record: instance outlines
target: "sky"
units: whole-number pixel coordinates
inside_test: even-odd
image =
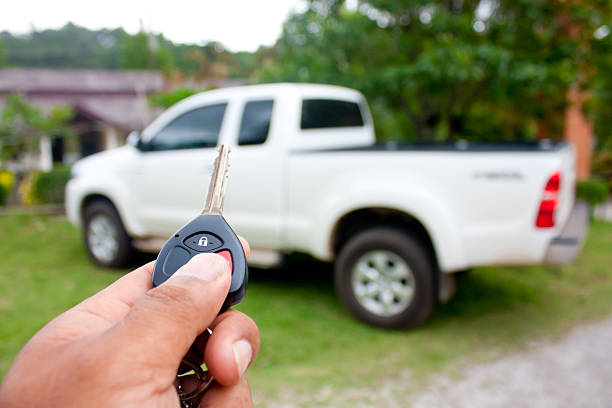
[[[168,1],[116,0],[91,1],[75,0],[20,0],[4,6],[0,14],[0,31],[7,30],[15,34],[24,34],[34,29],[58,28],[69,22],[92,29],[123,27],[128,33],[134,33],[139,30],[141,22],[148,31],[163,33],[165,37],[175,42],[194,43],[200,44],[211,41],[221,42],[225,47],[233,51],[254,51],[261,45],[272,45],[281,33],[283,23],[292,11],[303,11],[306,6],[306,0],[175,0]]]

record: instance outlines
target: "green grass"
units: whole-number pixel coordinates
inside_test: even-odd
[[[350,317],[334,294],[331,266],[309,260],[294,260],[286,269],[271,271],[253,270],[246,299],[239,308],[253,317],[261,329],[262,345],[259,357],[250,370],[249,379],[259,400],[287,398],[288,393],[301,400],[326,385],[337,389],[367,385],[373,387],[407,369],[412,370],[415,385],[428,374],[444,369],[464,358],[476,359],[516,347],[526,340],[557,335],[577,323],[609,315],[612,311],[612,224],[597,222],[592,224],[584,251],[573,265],[558,267],[542,267],[482,268],[475,270],[458,282],[457,295],[447,304],[439,306],[427,324],[413,331],[384,331],[361,324]],[[37,216],[0,216],[0,377],[7,371],[13,358],[29,337],[54,316],[118,278],[124,271],[110,271],[95,267],[87,259],[78,232],[63,219]]]

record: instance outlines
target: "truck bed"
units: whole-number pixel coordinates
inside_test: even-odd
[[[575,172],[571,146],[564,142],[553,143],[547,141],[536,143],[507,144],[469,143],[440,144],[394,143],[378,144],[366,147],[346,147],[338,149],[292,151],[289,159],[287,239],[290,247],[303,251],[312,243],[318,227],[342,217],[342,207],[363,208],[396,208],[422,222],[432,237],[439,259],[441,270],[449,272],[479,265],[499,265],[539,263],[543,261],[550,242],[567,220],[574,201]],[[547,180],[558,171],[561,175],[561,194],[556,214],[556,226],[552,228],[537,228],[535,222]],[[313,208],[322,211],[317,223],[311,221]],[[330,258],[328,248],[321,246],[317,255]],[[338,191],[344,192],[339,198]]]

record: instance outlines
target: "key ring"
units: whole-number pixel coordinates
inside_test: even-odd
[[[200,364],[202,360],[202,355],[194,343],[186,355],[182,359],[180,368],[174,383],[178,395],[181,403],[181,408],[198,408],[202,394],[204,394],[212,384],[214,380],[213,376],[207,370],[203,370]],[[190,370],[194,372],[196,379],[200,382],[194,390],[188,392],[184,392],[181,380],[182,375]],[[205,348],[205,344],[212,333],[212,329],[208,328],[198,337],[205,343],[201,346]]]
[[[214,379],[208,370],[204,371],[199,364],[195,364],[191,361],[183,358],[182,363],[189,367],[194,371],[196,378],[199,382],[198,386],[193,391],[185,392],[183,389],[180,376],[176,376],[175,385],[176,389],[183,408],[193,408],[199,406],[199,397],[206,392],[209,387],[211,386]]]

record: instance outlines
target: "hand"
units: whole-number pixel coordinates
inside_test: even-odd
[[[151,279],[154,263],[149,263],[124,276],[108,287],[52,320],[30,340],[16,358],[0,389],[0,407],[54,406],[71,407],[97,406],[128,407],[154,406],[159,407],[180,407],[174,383],[180,362],[198,336],[208,327],[213,330],[204,350],[199,350],[217,384],[204,395],[200,406],[251,407],[252,403],[250,388],[243,374],[258,352],[260,339],[257,327],[249,317],[232,309],[217,317],[229,288],[231,276],[228,264],[220,255],[200,254],[193,258],[162,285],[152,289]],[[244,240],[243,245],[248,257],[249,247]]]

